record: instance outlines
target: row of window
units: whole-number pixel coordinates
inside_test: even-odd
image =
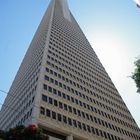
[[[80,78],[84,79],[85,81],[85,79],[89,81],[92,81],[93,85],[94,84],[96,83],[90,78],[92,77],[88,78],[87,75],[80,73],[79,70],[75,70],[68,65],[63,63],[62,62],[57,60],[58,59],[54,59],[52,56],[51,58],[48,59],[50,59],[57,64],[61,65],[61,66],[66,68],[66,70],[67,68],[70,73],[71,71],[77,75],[81,77]],[[121,98],[117,99],[111,95],[107,94],[109,93],[104,91],[103,90],[98,88],[94,86],[92,86],[94,90],[98,91],[100,93],[104,93],[105,96],[110,96],[118,102],[124,105],[124,103],[119,99]],[[55,56],[56,54],[50,51],[48,52]],[[93,80],[95,77],[92,76]]]
[[[91,74],[87,72],[81,68],[80,68],[76,65],[67,60],[62,57],[57,55],[57,54],[49,50],[48,52],[54,56],[59,56],[57,57],[59,60],[56,59],[52,57],[50,58],[51,60],[56,62],[57,63],[61,62],[62,66],[63,64],[63,60],[65,64],[66,63],[65,65],[64,63],[64,67],[66,67],[66,65],[69,69],[69,70],[74,72],[77,71],[72,68],[72,67],[76,68],[79,73],[79,71],[83,72],[83,74],[87,76],[88,74],[88,76],[93,78],[94,77],[93,74]],[[98,86],[99,87],[100,87],[108,92],[112,93],[112,91],[107,88],[105,88],[105,87],[100,85],[99,83]],[[96,72],[96,75],[94,72],[94,76],[95,74],[96,76],[101,78],[99,79],[103,79],[103,77],[99,76]],[[62,54],[66,56],[65,54],[61,53]],[[99,88],[98,90],[100,90]]]
[[[85,37],[81,39],[80,38],[79,36],[81,36],[81,33],[77,32],[72,32],[70,31],[74,28],[73,27],[72,25],[69,33],[64,33],[68,31],[69,26],[67,26],[66,30],[64,30],[58,25],[59,23],[59,19],[57,19],[53,24],[52,28],[53,34],[54,35],[58,37],[62,37],[60,39],[56,39],[61,43],[62,40],[62,44],[71,48],[74,48],[75,52],[82,54],[80,55],[83,56],[89,61],[89,60],[94,63],[95,59],[98,62],[97,56],[96,55],[90,45],[87,40],[85,42]],[[79,48],[90,48],[90,50],[92,49],[92,51],[88,51],[87,50],[85,55],[85,51],[79,51]],[[63,29],[65,26],[66,25],[63,25]],[[78,34],[78,36],[74,36],[77,34]],[[77,48],[74,46],[78,46]],[[75,31],[75,30],[76,29],[72,30]],[[84,42],[83,40],[84,38]]]
[[[80,64],[78,63],[80,62],[78,62],[73,59],[72,59],[74,56],[71,58],[69,56],[65,55],[66,53],[70,54],[66,51],[65,50],[65,54],[52,47],[50,45],[49,48],[53,49],[51,50],[56,50],[54,51],[58,53],[57,54],[52,52],[50,52],[54,54],[54,56],[55,56],[61,60],[67,63],[73,67],[74,67],[79,70],[80,70],[84,73],[91,76],[91,74],[88,73],[90,71],[92,73],[94,73],[94,75],[92,75],[92,77],[97,77],[95,78],[100,77],[100,79],[104,79],[103,78],[101,75],[104,75],[102,74],[100,75],[92,71],[88,69],[89,66],[86,67],[82,64]],[[115,90],[116,92],[116,90],[113,86],[109,86],[111,85],[105,83],[106,87],[94,81],[94,85],[95,84],[104,89],[110,92],[111,93],[116,95],[117,94],[113,91]],[[79,64],[82,68],[86,69],[88,71],[86,72],[86,71],[78,67],[77,66],[77,65],[75,65],[69,61],[68,60],[70,60],[76,63],[77,64]],[[60,54],[64,56],[65,56],[65,60],[62,56],[58,55]],[[58,47],[59,50],[60,50],[61,47]],[[119,97],[120,99],[120,96],[116,96]],[[111,89],[108,89],[109,87]],[[107,86],[108,88],[106,88]],[[66,59],[67,58],[67,61]]]
[[[112,86],[112,82],[110,80],[106,82],[104,82],[104,81],[107,81],[104,79],[105,80],[103,81],[103,78],[102,80],[98,79],[99,78],[94,76],[95,80],[96,78],[98,82],[99,81],[112,89],[116,91],[117,90],[113,87],[115,86]],[[60,50],[61,50],[64,52],[70,54],[67,52],[69,51],[69,53],[70,51],[69,48],[68,48],[64,46],[62,47],[66,49],[69,50],[68,51],[66,51],[64,51],[65,50],[60,47],[55,43],[57,41],[51,40],[54,42],[52,44]],[[113,94],[118,97],[120,98],[120,96],[112,91],[112,95]],[[76,52],[72,52],[73,54]],[[93,66],[96,67],[97,69],[97,66]],[[80,57],[79,55],[78,57]],[[78,59],[77,57],[76,59]],[[93,65],[92,63],[91,65]],[[110,82],[110,86],[109,84]],[[50,39],[51,39],[51,38],[50,37]],[[74,57],[74,56],[73,55],[73,57]],[[80,59],[80,61],[81,61],[81,60]],[[84,63],[85,63],[85,62],[84,61]]]
[[[107,106],[107,109],[112,112],[118,114],[118,115],[128,119],[130,120],[131,118],[129,116],[122,113],[112,108]],[[73,93],[75,94],[79,91],[72,89],[74,88],[69,88],[71,87],[64,85],[66,84],[62,84],[60,81],[61,84],[59,86],[64,89]],[[92,95],[93,95],[93,92],[92,91],[88,92]],[[47,63],[47,64],[52,65],[48,60]],[[104,107],[104,104],[100,105],[102,106],[103,105]],[[68,74],[67,72],[66,74]],[[85,87],[84,89],[86,89]],[[53,63],[53,65],[54,65],[54,64]],[[54,84],[55,84],[55,83],[54,82]],[[101,96],[100,95],[100,97],[101,97]]]
[[[81,122],[66,116],[59,113],[57,113],[48,109],[43,108],[45,107],[40,107],[40,114],[43,115],[44,115],[60,122],[62,122],[70,126],[72,126],[81,130],[85,131],[89,133],[91,133],[98,136],[102,137],[106,139],[113,140],[121,140],[121,138],[113,135],[106,132],[93,127],[94,126],[90,126],[84,123],[81,123]]]
[[[100,125],[108,129],[110,129],[117,132],[121,134],[127,135],[127,136],[131,137],[130,132],[127,131],[123,129],[112,124],[105,121],[94,116],[84,112],[85,111],[82,111],[78,109],[74,108],[71,106],[61,102],[59,102],[56,100],[52,98],[45,95],[42,95],[42,100],[49,103],[50,104],[54,105],[55,107],[59,107],[59,108],[69,112],[70,113],[72,113],[77,116],[82,118],[83,119],[88,120],[97,124],[98,125]]]
[[[64,75],[59,74],[56,72],[50,69],[49,71],[49,68],[46,68],[46,71],[52,75],[59,78],[60,79],[64,81],[64,82],[69,84],[75,87],[80,89],[81,90],[85,90],[83,91],[89,93],[86,95],[91,94],[89,95],[94,95],[94,97],[96,97],[105,102],[109,104],[110,104],[116,108],[120,109],[127,112],[126,109],[125,109],[119,105],[105,98],[104,97],[97,94],[96,94],[90,90],[79,84],[74,81],[70,80],[70,79],[63,76]],[[85,99],[87,98],[88,101],[90,101],[89,96],[88,96],[85,98],[85,94],[81,94],[83,95],[81,97]],[[45,76],[47,77],[45,79],[49,81],[49,77]],[[87,85],[86,83],[88,82],[81,81],[83,82]],[[90,87],[94,89],[94,86]]]
[[[94,67],[90,65],[87,63],[86,63],[78,58],[74,55],[69,52],[58,46],[54,43],[50,41],[51,46],[48,47],[51,47],[51,49],[59,53],[60,54],[62,54],[63,52],[68,55],[65,55],[65,58],[69,58],[68,59],[72,61],[70,62],[73,62],[77,64],[81,67],[87,70],[87,71],[92,73],[93,71],[91,70],[93,70],[100,74],[99,76],[97,73],[97,76],[101,77],[102,80],[105,76],[107,78],[108,78],[105,72],[105,71],[102,70],[101,73],[98,69],[97,66],[94,66]],[[53,47],[52,46],[55,46],[55,48]],[[104,77],[102,77],[103,75]]]
[[[58,96],[68,101],[69,101],[69,102],[84,108],[98,114],[99,115],[100,115],[107,118],[108,119],[109,119],[123,125],[124,126],[126,126],[130,128],[134,129],[138,131],[137,128],[136,128],[128,123],[123,121],[124,120],[121,120],[105,112],[98,109],[97,108],[90,105],[75,98],[73,98],[73,97],[53,88],[50,86],[48,86],[44,84],[44,89],[48,91],[49,93],[53,93],[53,94]],[[47,101],[51,104],[53,104],[52,99],[48,100],[46,95],[43,95],[42,98],[43,101],[47,102]],[[55,103],[58,101],[55,101],[54,104],[54,106],[58,106],[58,103]],[[59,107],[62,108],[61,104]],[[75,113],[73,110],[72,112],[75,114]],[[80,113],[79,116],[81,116]],[[66,109],[65,107],[64,109]]]
[[[75,51],[74,53],[74,49],[72,53],[70,53],[71,51],[69,50],[72,50],[68,48],[62,44],[61,45],[57,45],[60,44],[57,42],[59,41],[51,38],[50,37],[51,42],[50,40],[50,44],[51,46],[55,46],[55,48],[57,48],[62,51],[58,51],[61,53],[63,52],[68,55],[65,56],[68,57],[73,58],[74,61],[78,63],[80,62],[82,62],[80,63],[85,65],[86,62],[83,61],[83,59],[86,57],[82,56],[82,58],[81,56],[82,60],[78,58],[81,58],[79,57],[80,55],[81,54],[75,55],[74,56]],[[102,80],[106,81],[107,83],[111,83],[112,84],[109,78],[108,80],[106,76],[105,75],[106,78],[103,77]],[[98,67],[100,67],[97,65],[100,65],[96,63],[96,66],[94,63],[94,68],[97,72],[97,69],[99,69]],[[102,73],[106,71],[100,69],[100,72],[101,70],[102,72]],[[78,62],[76,61],[74,60],[78,60]],[[55,38],[54,36],[53,38]],[[91,65],[93,65],[92,63]]]

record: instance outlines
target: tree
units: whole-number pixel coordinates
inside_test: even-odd
[[[138,89],[137,90],[138,93],[140,93],[140,58],[134,63],[136,67],[134,72],[132,76],[132,80],[133,78],[135,82]]]
[[[3,140],[48,140],[48,136],[42,132],[42,130],[35,125],[34,124],[30,124],[32,125],[29,125],[26,127],[22,125],[18,126],[14,128],[12,128],[5,132],[1,130],[0,131],[0,140],[2,139]]]

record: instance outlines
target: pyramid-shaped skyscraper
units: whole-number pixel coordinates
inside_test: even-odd
[[[140,131],[137,125],[122,99],[108,75],[98,58],[70,11],[66,0],[52,0],[37,30],[15,78],[0,113],[0,129],[7,130],[18,125],[22,125],[35,124],[42,128],[49,136],[49,140],[60,140],[58,139],[76,140],[140,140]]]

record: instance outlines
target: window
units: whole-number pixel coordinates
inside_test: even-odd
[[[78,126],[81,130],[82,129],[81,124],[82,123],[78,121]]]
[[[69,110],[69,112],[73,113],[72,112],[72,107],[70,106],[68,106]]]
[[[45,102],[47,102],[47,96],[46,95],[42,95],[42,100]]]
[[[49,70],[50,69],[46,68],[46,71],[49,72]]]
[[[67,98],[70,102],[70,97],[71,96],[67,95]]]
[[[53,104],[53,102],[52,98],[49,98],[49,103],[52,104]]]
[[[57,100],[54,100],[54,105],[57,106],[58,106],[58,104]]]
[[[67,119],[66,116],[63,116],[63,122],[66,123],[67,123]]]
[[[52,111],[52,118],[55,119],[56,119],[56,113]]]
[[[62,121],[62,117],[61,114],[58,114],[58,121]]]
[[[78,111],[78,116],[81,116],[81,114],[80,110],[76,110]]]
[[[71,100],[74,104],[74,99],[75,98],[71,97]]]
[[[64,99],[66,99],[66,96],[63,92],[62,94]]]
[[[90,134],[91,132],[91,130],[89,125],[87,125],[87,129]]]
[[[68,105],[64,104],[64,110],[68,110],[67,106]]]
[[[98,129],[95,128],[96,133],[99,137],[99,133]]]
[[[68,124],[71,125],[72,125],[72,121],[69,117],[68,119]]]
[[[60,101],[59,104],[59,108],[61,108],[62,110],[63,106],[61,102]]]
[[[49,77],[45,75],[44,79],[45,77],[45,80],[49,81]]]
[[[86,130],[86,125],[84,124],[82,124],[84,130],[86,131],[87,129]]]
[[[50,82],[53,83],[54,83],[54,79],[50,78]]]
[[[73,111],[76,116],[77,114],[77,112],[75,108],[73,108]]]
[[[50,117],[51,115],[51,113],[49,109],[46,109],[46,116]]]
[[[75,120],[73,120],[73,124],[76,128],[77,126],[77,124]]]
[[[44,84],[43,87],[44,85],[44,90],[47,90],[47,85]]]
[[[44,107],[40,107],[40,114],[45,115],[45,108]]]
[[[61,96],[61,92],[59,91],[58,91],[58,96],[62,97]]]
[[[58,81],[55,80],[55,85],[58,85]]]
[[[57,94],[57,90],[55,89],[53,89],[53,93],[56,94]]]
[[[59,82],[59,85],[62,89],[62,83]]]
[[[52,92],[52,87],[49,86],[48,88],[49,92]]]
[[[92,133],[95,134],[95,129],[92,127],[91,126]]]

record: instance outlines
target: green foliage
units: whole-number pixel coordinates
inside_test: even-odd
[[[135,63],[135,65],[136,67],[134,72],[132,76],[132,80],[133,78],[135,82],[138,89],[137,92],[140,93],[140,59],[138,59]]]
[[[47,135],[46,135],[42,133],[42,130],[37,127],[35,126],[37,125],[30,125],[27,127],[26,127],[22,125],[18,126],[9,130],[10,131],[5,132],[0,130],[0,140],[2,139],[3,140],[48,140],[48,139]]]

